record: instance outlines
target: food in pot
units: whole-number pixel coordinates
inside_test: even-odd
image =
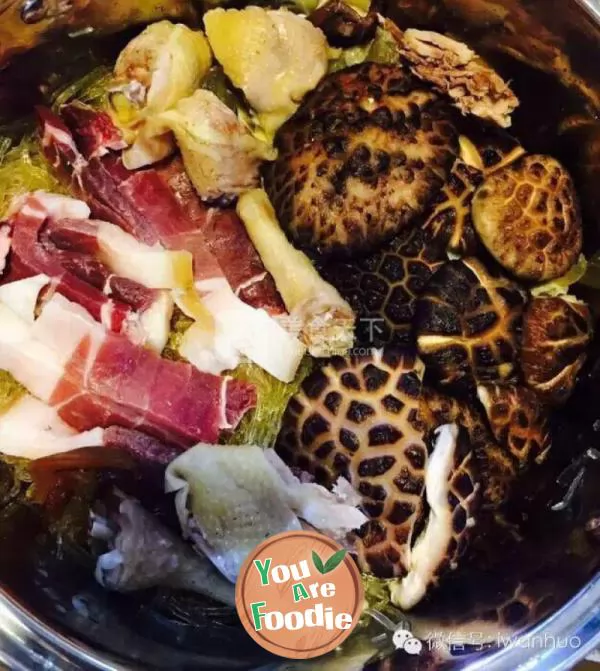
[[[421,295],[434,272],[442,265],[445,256],[444,249],[436,244],[430,244],[423,228],[416,227],[402,232],[379,251],[353,261],[329,261],[321,265],[322,276],[332,283],[348,301],[360,317],[356,323],[356,341],[362,345],[380,347],[388,343],[407,344],[412,343],[416,300]]]
[[[511,115],[518,104],[518,100],[507,84],[465,44],[435,32],[410,29],[403,32],[401,39],[401,51],[410,63],[412,71],[419,77],[429,82],[438,90],[448,95],[462,112],[492,121],[502,127],[511,126]]]
[[[38,131],[32,118],[0,130],[0,453],[23,464],[18,489],[50,524],[46,538],[55,538],[70,495],[87,521],[73,533],[92,560],[99,584],[116,591],[185,589],[229,605],[240,566],[257,542],[282,531],[313,527],[344,545],[384,602],[411,612],[415,627],[476,569],[498,555],[511,571],[506,549],[525,541],[532,500],[555,486],[557,464],[568,458],[550,410],[571,395],[593,334],[591,308],[570,294],[586,269],[575,186],[565,169],[551,156],[532,154],[505,130],[518,101],[502,77],[465,45],[445,35],[396,27],[370,7],[331,1],[324,4],[294,2],[294,11],[253,6],[206,11],[202,28],[161,21],[138,33],[117,56],[106,56],[82,79],[57,71],[39,90]],[[529,623],[536,608],[509,592],[487,604],[491,623]],[[86,527],[92,509],[92,539]]]
[[[476,189],[483,179],[482,172],[458,158],[455,162],[447,181],[440,193],[432,202],[434,206],[432,211],[423,225],[423,229],[432,242],[441,246],[450,254],[461,256],[471,256],[477,254],[479,241],[474,229],[471,214],[471,203]]]
[[[427,458],[427,452],[419,410],[424,364],[412,354],[392,349],[366,357],[334,358],[331,363],[317,370],[304,381],[301,392],[289,402],[276,449],[286,462],[312,474],[320,484],[330,485],[342,474],[362,496],[362,506],[371,520],[358,530],[357,552],[360,566],[382,577],[406,574],[413,529],[422,512],[422,496]]]

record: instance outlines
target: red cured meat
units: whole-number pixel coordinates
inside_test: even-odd
[[[165,442],[182,447],[188,447],[200,441],[216,443],[222,429],[234,428],[246,412],[256,404],[256,395],[253,385],[200,372],[190,364],[162,359],[154,352],[134,345],[122,336],[107,334],[97,351],[90,336],[82,339],[65,367],[65,374],[50,397],[50,404],[56,407],[62,419],[80,432],[99,426],[119,425],[140,430]]]
[[[81,305],[98,321],[114,332],[121,333],[127,323],[152,306],[159,298],[160,292],[143,286],[131,280],[113,275],[108,267],[92,255],[98,252],[97,227],[93,221],[68,218],[57,220],[48,217],[49,213],[44,204],[44,195],[30,194],[9,219],[8,226],[12,231],[10,269],[4,280],[9,282],[44,273],[52,280],[53,287],[68,299]]]
[[[60,254],[40,243],[40,232],[47,217],[47,211],[39,200],[32,194],[23,203],[19,210],[12,215],[8,222],[12,232],[10,270],[6,277],[6,281],[12,281],[44,273],[51,279],[55,288],[68,299],[81,305],[98,321],[114,332],[120,332],[125,322],[133,313],[131,307],[119,301],[114,301],[97,288],[68,270],[61,263]]]
[[[266,309],[270,314],[276,315],[285,313],[284,304],[276,288],[273,278],[268,274],[241,221],[233,209],[207,208],[196,192],[185,170],[181,159],[177,157],[156,167],[156,171],[166,182],[185,212],[189,221],[202,232],[210,250],[224,270],[228,280],[233,289],[245,302],[254,307]]]
[[[75,116],[70,108],[65,110],[69,128],[47,110],[40,112],[44,148],[53,165],[70,175],[74,186],[91,207],[95,215],[118,225],[144,243],[153,244],[158,241],[169,249],[179,249],[183,239],[194,244],[194,261],[196,280],[211,277],[224,277],[243,301],[257,308],[263,308],[273,315],[283,314],[285,310],[272,278],[266,271],[241,222],[233,210],[208,209],[197,196],[179,158],[167,161],[155,168],[131,172],[126,170],[115,152],[99,158],[97,154],[88,160],[78,151],[72,136],[67,140],[63,133],[73,131],[85,154],[88,146],[87,132],[94,126],[90,121],[96,113],[88,108],[85,118],[79,105]],[[180,237],[184,233],[194,237]]]
[[[78,145],[85,158],[105,155],[110,150],[122,150],[128,145],[123,139],[122,135],[107,113],[95,110],[87,105],[77,102],[62,106],[61,113],[70,127],[77,128]]]

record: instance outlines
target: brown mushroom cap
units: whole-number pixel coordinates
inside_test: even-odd
[[[476,189],[482,181],[483,176],[480,170],[468,165],[462,159],[457,159],[453,167],[447,182],[434,201],[433,210],[423,225],[423,229],[431,241],[452,253],[462,256],[468,256],[475,255],[479,247],[478,239],[472,222],[471,211],[471,202]]]
[[[578,258],[582,244],[582,227],[577,196],[571,177],[561,164],[552,157],[544,155],[527,155],[516,162],[495,171],[485,179],[474,195],[472,208],[473,222],[482,242],[499,263],[517,277],[536,282],[551,280],[565,274]]]
[[[447,385],[470,385],[474,382],[506,382],[515,378],[517,354],[517,330],[519,326],[524,302],[524,295],[517,285],[498,274],[492,274],[478,259],[471,258],[446,263],[433,276],[417,303],[415,324],[419,353],[440,384]]]
[[[489,425],[496,441],[512,455],[521,469],[532,462],[541,463],[546,457],[551,445],[547,413],[537,394],[526,387],[491,385],[480,385],[477,389],[478,397],[485,411]]]
[[[288,465],[298,467],[313,474],[318,482],[331,487],[339,475],[345,476],[363,497],[363,509],[371,519],[358,532],[357,550],[361,567],[383,578],[406,574],[408,550],[414,526],[421,513],[427,451],[424,439],[424,427],[419,416],[423,363],[411,354],[392,350],[376,351],[371,357],[336,357],[305,380],[300,391],[291,401],[286,411],[276,448],[278,453]]]
[[[359,344],[371,347],[380,347],[387,344],[408,344],[412,339],[412,328],[416,301],[435,271],[446,257],[443,248],[428,241],[424,232],[419,226],[402,232],[391,241],[390,245],[366,257],[351,262],[343,261],[327,261],[319,269],[323,277],[336,287],[353,308],[357,316],[356,329],[356,339]]]
[[[532,299],[525,312],[523,320],[521,363],[524,379],[527,385],[548,402],[554,404],[564,403],[573,391],[578,374],[586,359],[588,346],[593,334],[591,312],[585,303],[558,297],[538,297]]]
[[[325,254],[354,255],[368,253],[409,225],[422,213],[446,181],[458,150],[457,134],[450,120],[452,112],[448,104],[414,77],[404,67],[366,63],[328,75],[304,101],[296,114],[281,127],[276,137],[279,158],[263,167],[264,185],[283,228],[296,244]]]

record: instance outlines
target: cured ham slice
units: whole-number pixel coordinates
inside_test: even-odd
[[[176,157],[165,164],[157,166],[155,170],[168,185],[194,227],[202,232],[210,250],[224,271],[233,290],[243,301],[254,307],[260,307],[273,315],[285,314],[285,307],[271,276],[266,270],[244,227],[235,210],[229,209],[207,208],[196,193],[180,158]]]
[[[8,371],[36,397],[54,407],[63,421],[78,431],[114,425],[140,430],[168,443],[187,448],[201,440],[217,443],[221,430],[235,428],[243,415],[256,404],[255,390],[251,384],[203,373],[189,364],[162,359],[155,352],[135,345],[123,336],[109,333],[80,306],[73,303],[56,293],[44,306],[40,315],[32,325],[23,320],[4,304],[0,302],[0,319],[3,325],[0,335],[0,368]]]
[[[113,332],[126,334],[136,342],[149,345],[161,352],[166,342],[173,305],[169,294],[151,289],[130,279],[115,276],[107,265],[92,254],[89,245],[76,249],[73,245],[60,249],[52,238],[52,221],[83,222],[90,209],[81,201],[59,195],[38,192],[21,197],[12,207],[7,224],[12,233],[9,270],[3,280],[10,283],[34,276],[44,275],[50,279],[52,290],[83,306],[97,320]],[[128,248],[121,251],[122,255],[132,251]]]
[[[193,203],[189,195],[182,197],[183,189],[177,198],[172,186],[173,180],[181,185],[184,176],[173,171],[165,175],[153,169],[130,172],[124,168],[118,156],[113,153],[87,160],[79,151],[69,130],[60,119],[43,109],[40,113],[42,125],[42,145],[53,164],[71,175],[72,184],[85,197],[96,214],[110,221],[146,245],[161,245],[170,250],[186,250],[192,255],[194,284],[212,319],[211,333],[212,341],[207,346],[205,327],[191,331],[185,342],[186,357],[196,365],[217,372],[231,365],[231,357],[220,357],[218,352],[235,351],[247,357],[281,380],[288,382],[292,380],[305,351],[303,344],[263,310],[249,308],[234,291],[218,257],[212,250],[206,234],[215,230],[208,215],[200,218],[201,203]],[[236,248],[231,241],[241,229],[241,246],[246,243],[256,258],[252,265],[242,258],[246,270],[237,277],[237,293],[258,296],[258,283],[265,279],[264,270],[243,229],[231,223],[220,227],[228,232],[215,247],[221,250],[221,257],[225,259],[224,249],[230,241],[232,247],[228,258],[233,264]],[[282,313],[272,296],[267,307],[274,313]],[[196,216],[191,216],[192,208],[196,210]],[[201,339],[190,343],[192,337]],[[226,343],[216,341],[217,336]]]
[[[132,173],[125,169],[116,155],[106,156],[110,151],[121,148],[119,131],[106,114],[77,103],[64,106],[61,111],[67,125],[43,111],[41,115],[49,153],[71,174],[77,163],[72,154],[73,148],[81,150],[84,159],[88,159],[87,169],[80,175],[84,192],[93,198],[92,209],[99,208],[97,215],[119,225],[139,239],[151,244],[158,239],[167,246],[167,238],[179,233],[200,231],[205,248],[213,255],[236,295],[253,307],[262,308],[272,315],[284,314],[285,307],[273,280],[264,267],[260,258],[235,211],[230,209],[207,208],[196,193],[179,156],[151,169]],[[77,140],[63,146],[63,157],[58,161],[56,150],[61,143],[65,145],[62,134],[71,131]],[[113,209],[113,216],[106,215],[106,208]],[[130,208],[126,203],[123,194],[130,200]],[[119,199],[110,198],[119,191]],[[103,160],[92,160],[104,156]]]
[[[104,429],[98,427],[79,433],[63,421],[55,409],[26,393],[7,410],[0,418],[0,453],[11,456],[32,459],[37,459],[86,447],[105,447],[123,450],[142,460],[166,465],[182,451],[174,446],[166,445],[158,440],[139,431],[118,426],[111,426]]]

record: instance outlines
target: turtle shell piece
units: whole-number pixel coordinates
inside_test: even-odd
[[[412,330],[416,300],[437,268],[441,265],[445,255],[443,248],[428,242],[424,231],[417,227],[403,231],[393,239],[389,246],[364,258],[352,262],[340,261],[329,261],[321,265],[320,272],[325,279],[336,287],[341,294],[350,304],[357,316],[356,327],[356,341],[360,346],[381,347],[388,344],[409,344],[412,339]]]
[[[421,385],[424,367],[421,361],[410,353],[389,348],[367,357],[333,358],[329,363],[306,378],[299,393],[292,398],[285,413],[276,448],[278,453],[286,463],[313,474],[317,482],[330,487],[340,475],[345,476],[362,496],[362,507],[370,519],[358,532],[357,548],[360,567],[380,577],[402,576],[406,573],[407,557],[414,525],[421,513],[427,450],[424,440],[424,427],[419,416]]]
[[[551,446],[548,415],[542,403],[536,393],[526,387],[516,386],[480,385],[477,389],[477,394],[486,414],[487,420],[496,441],[514,457],[518,465],[522,468],[533,462],[540,464],[545,458]]]
[[[582,246],[582,225],[577,195],[570,175],[556,159],[545,155],[527,155],[516,162],[495,171],[485,179],[473,197],[472,214],[475,228],[485,246],[501,265],[517,277],[536,282],[548,281],[564,275],[577,260]]]
[[[466,164],[460,157],[455,162],[447,182],[436,198],[433,210],[423,225],[423,229],[430,240],[449,252],[462,256],[468,256],[475,255],[479,248],[479,242],[471,219],[471,203],[475,191],[484,178],[481,171]]]
[[[524,379],[527,385],[549,404],[563,404],[573,391],[578,374],[586,359],[588,346],[593,336],[592,317],[588,307],[584,302],[557,297],[538,297],[531,300],[524,315],[522,340],[521,363]]]
[[[473,382],[509,382],[516,377],[517,333],[525,300],[522,290],[514,283],[497,273],[492,274],[478,259],[469,258],[446,263],[434,274],[422,295],[417,299],[415,323],[419,353],[438,382],[443,385],[471,386]]]
[[[405,610],[414,607],[426,594],[430,587],[437,585],[441,577],[457,567],[457,562],[464,553],[475,522],[474,516],[479,506],[481,495],[479,477],[471,444],[467,431],[454,424],[442,425],[435,433],[433,450],[428,461],[425,478],[425,489],[429,512],[425,528],[416,541],[410,553],[409,573],[391,588],[391,602]]]
[[[483,503],[487,509],[498,508],[507,498],[518,473],[518,467],[513,456],[496,442],[482,416],[472,405],[439,393],[425,386],[422,391],[422,399],[420,414],[425,425],[432,429],[446,424],[455,423],[466,429],[476,462],[482,489]]]
[[[365,63],[328,75],[304,101],[294,116],[281,127],[275,140],[279,158],[263,167],[264,185],[283,228],[298,246],[322,253],[349,256],[367,253],[391,238],[421,215],[447,179],[458,150],[457,134],[451,120],[451,107],[401,66]]]

